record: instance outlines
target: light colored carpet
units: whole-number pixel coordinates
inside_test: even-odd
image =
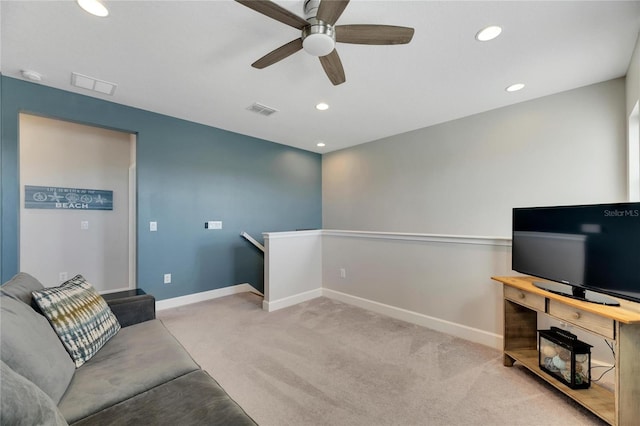
[[[249,292],[158,312],[158,316],[193,356],[260,425],[523,425],[539,426],[604,425],[600,420],[565,397],[521,367],[502,367],[502,354],[498,351],[425,328],[393,319],[326,298],[319,298],[269,314],[261,309],[262,298]]]

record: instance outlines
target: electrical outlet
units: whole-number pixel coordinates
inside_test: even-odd
[[[81,221],[81,230],[88,230],[89,228],[89,222],[87,221]]]
[[[151,232],[156,232],[157,230],[157,222],[153,221],[149,222],[149,227]]]
[[[340,274],[340,278],[345,279],[346,277],[346,269],[344,268],[340,268],[339,271]]]
[[[205,229],[213,230],[217,230],[222,229],[222,221],[208,221],[206,222],[205,223]]]
[[[172,279],[171,275],[169,272],[168,274],[164,274],[164,284],[170,284]]]

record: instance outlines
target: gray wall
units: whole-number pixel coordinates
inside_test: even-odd
[[[329,229],[361,230],[468,235],[510,236],[511,208],[517,206],[552,205],[625,201],[626,194],[625,80],[621,78],[502,108],[324,155],[323,160],[323,228]]]
[[[515,206],[551,205],[626,201],[626,149],[625,79],[617,79],[499,109],[332,153],[323,156],[323,223],[325,229],[378,231],[375,235],[351,236],[334,236],[323,242],[323,288],[339,293],[344,300],[367,301],[368,308],[382,306],[391,315],[406,316],[408,320],[467,339],[501,348],[503,314],[501,285],[491,281],[490,276],[511,274],[510,247],[489,241],[460,239],[460,235],[511,237],[511,209]],[[595,347],[594,358],[609,362],[609,350],[598,337],[580,335]],[[411,233],[446,234],[453,236],[431,242],[428,237],[412,237]],[[341,279],[338,270],[347,270],[346,278]]]

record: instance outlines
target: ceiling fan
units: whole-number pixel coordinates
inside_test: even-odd
[[[314,56],[318,56],[321,64],[330,81],[335,85],[343,84],[346,80],[345,73],[339,56],[335,48],[335,42],[372,45],[383,45],[406,44],[410,42],[414,33],[414,28],[396,26],[368,24],[352,25],[334,25],[348,5],[349,0],[305,0],[304,4],[305,20],[270,0],[235,0],[240,3],[266,16],[300,30],[302,36],[272,51],[252,64],[254,68],[263,69],[285,58],[302,49]]]

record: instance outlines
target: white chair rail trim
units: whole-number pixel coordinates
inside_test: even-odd
[[[265,240],[271,239],[272,240],[276,239],[293,238],[298,238],[314,236],[318,236],[323,234],[323,230],[317,229],[315,230],[288,231],[280,232],[265,232],[262,234]]]
[[[435,242],[459,244],[468,244],[498,246],[511,246],[511,238],[494,236],[474,236],[458,235],[436,234],[405,233],[389,232],[365,231],[334,230],[322,230],[322,235],[332,237],[368,238],[375,239],[412,241],[425,242]]]

